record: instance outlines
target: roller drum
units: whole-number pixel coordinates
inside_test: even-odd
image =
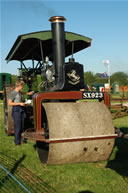
[[[44,156],[42,152],[39,156],[43,157],[45,156],[45,162],[50,165],[62,164],[69,163],[92,162],[104,160],[108,159],[112,151],[114,144],[114,139],[100,139],[81,141],[79,139],[83,137],[88,137],[93,136],[91,137],[110,135],[114,134],[114,127],[111,115],[109,111],[106,106],[102,103],[94,102],[90,103],[82,102],[78,103],[72,102],[56,102],[52,103],[43,103],[46,112],[49,130],[49,140],[53,141],[60,139],[77,139],[78,137],[78,141],[71,141],[56,143],[50,143],[48,149],[47,147],[47,152],[45,150]],[[46,160],[46,153],[48,158]]]

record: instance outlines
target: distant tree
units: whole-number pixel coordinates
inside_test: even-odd
[[[95,74],[94,76],[93,72],[89,71],[87,72],[85,72],[84,75],[84,79],[86,84],[90,86],[92,86],[93,82],[94,84],[96,80]]]
[[[108,83],[108,78],[104,78],[100,77],[100,73],[98,73],[94,74],[93,72],[89,71],[87,72],[85,72],[84,75],[85,83],[90,86],[92,86],[93,83]],[[123,86],[128,85],[128,74],[127,74],[123,72],[115,72],[117,73],[112,74],[110,78],[111,78],[111,84],[115,82],[117,82],[121,85]]]
[[[108,78],[104,77],[105,78],[101,77],[101,74],[100,73],[96,73],[95,75],[96,81],[95,79],[95,83],[107,83],[108,82]]]
[[[99,77],[100,77],[101,73],[97,73],[95,74],[96,78]]]
[[[11,75],[12,84],[15,85],[15,83],[17,79],[18,76],[16,75]]]
[[[106,78],[96,77],[96,79],[95,83],[108,83],[108,79]]]
[[[123,86],[128,85],[128,74],[127,74],[123,72],[117,72],[111,75],[111,83],[117,82],[121,85]]]

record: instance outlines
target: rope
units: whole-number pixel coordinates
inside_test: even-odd
[[[21,186],[26,192],[31,193],[22,183],[18,180],[7,170],[0,164],[0,166],[9,176]]]

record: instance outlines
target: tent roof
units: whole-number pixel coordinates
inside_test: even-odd
[[[12,60],[24,61],[25,60],[35,60],[40,61],[42,60],[41,56],[41,52],[40,43],[41,42],[43,50],[43,55],[44,59],[47,55],[51,61],[53,60],[52,51],[52,32],[50,31],[39,31],[41,32],[36,32],[22,35],[18,36],[18,37],[13,46],[8,54],[6,58],[7,62],[11,61]],[[73,52],[75,53],[88,47],[91,45],[91,39],[87,37],[77,34],[70,32],[65,32],[65,57],[70,56],[72,53],[72,42],[74,42],[74,50]]]

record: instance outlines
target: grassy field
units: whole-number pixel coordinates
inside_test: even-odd
[[[15,147],[14,142],[14,137],[12,136],[9,137],[5,135],[4,129],[3,114],[3,106],[4,105],[0,104],[0,163],[18,179],[24,185],[33,193],[90,193],[128,193],[128,139],[121,138],[116,140],[115,146],[113,151],[109,160],[96,163],[70,164],[66,165],[54,166],[46,166],[41,164],[38,157],[34,142],[29,142],[19,147]],[[22,189],[8,176],[0,168],[0,193],[12,193],[27,192]],[[114,121],[115,125],[120,128],[123,133],[128,133],[128,116],[123,118],[117,119]]]

